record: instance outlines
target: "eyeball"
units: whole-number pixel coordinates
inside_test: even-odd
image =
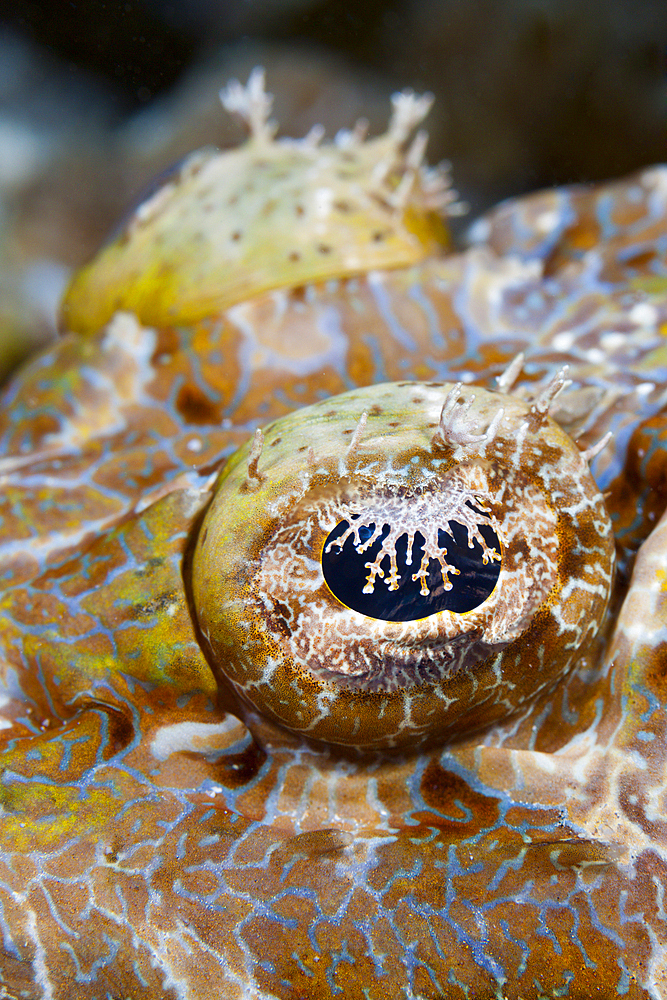
[[[417,747],[455,740],[510,715],[557,683],[599,631],[613,578],[614,540],[603,500],[576,445],[547,414],[549,395],[532,404],[510,395],[451,384],[396,383],[352,391],[301,410],[273,423],[232,457],[221,474],[197,541],[192,563],[192,594],[203,641],[220,682],[233,688],[241,701],[289,730],[316,741],[366,750]]]

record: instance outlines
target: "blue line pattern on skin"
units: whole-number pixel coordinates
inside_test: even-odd
[[[666,604],[667,378],[667,168],[656,167],[618,183],[537,193],[502,205],[472,227],[468,249],[453,253],[443,218],[455,203],[445,172],[424,168],[422,133],[410,138],[429,100],[397,95],[387,135],[366,142],[360,127],[328,146],[314,133],[300,141],[275,142],[261,73],[223,97],[252,127],[248,144],[223,154],[194,154],[73,283],[62,312],[70,333],[17,374],[0,401],[0,713],[0,995],[14,1000],[220,999],[263,1000],[615,997],[667,1000]],[[479,607],[400,622],[371,619],[337,601],[322,579],[321,551],[336,523],[386,523],[383,555],[368,556],[366,588],[401,587],[392,565],[393,540],[420,531],[431,561],[411,568],[427,591],[437,563],[447,577],[447,537],[437,527],[452,520],[479,536],[470,504],[493,525],[502,551],[498,582]]]

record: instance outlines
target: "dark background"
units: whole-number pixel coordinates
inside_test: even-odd
[[[63,63],[72,76],[91,77],[108,89],[116,122],[173,88],[188,70],[224,49],[262,43],[284,46],[286,60],[294,45],[342,62],[349,73],[386,80],[387,89],[406,86],[433,90],[447,115],[445,135],[435,137],[434,153],[452,158],[460,183],[479,190],[479,203],[539,186],[614,176],[665,157],[666,118],[667,0],[357,0],[150,0],[67,2],[15,0],[5,8],[3,23]]]

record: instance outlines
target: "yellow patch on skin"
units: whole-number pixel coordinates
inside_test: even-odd
[[[26,852],[38,850],[48,851],[59,848],[67,839],[76,835],[83,827],[102,830],[107,825],[112,815],[118,811],[118,801],[111,792],[89,790],[83,803],[79,789],[67,786],[59,787],[48,782],[42,783],[5,783],[0,794],[0,802],[5,813],[1,821],[3,840],[11,843],[15,852]]]
[[[241,102],[222,98],[228,108],[242,113],[251,127],[251,137],[242,147],[220,153],[200,151],[186,160],[179,173],[139,207],[123,233],[75,276],[62,305],[62,322],[68,329],[93,334],[119,310],[132,311],[143,324],[160,326],[194,323],[271,289],[296,287],[316,281],[417,264],[451,243],[442,215],[455,199],[445,169],[425,170],[420,166],[427,136],[420,131],[405,150],[410,134],[429,110],[432,99],[407,93],[393,96],[394,112],[386,134],[365,142],[360,129],[333,143],[320,145],[318,132],[299,140],[273,141],[273,125],[266,120],[271,100],[250,81],[247,89],[240,87]]]

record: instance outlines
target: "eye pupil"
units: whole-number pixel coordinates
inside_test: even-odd
[[[460,614],[478,607],[491,595],[499,576],[501,547],[497,534],[489,524],[478,524],[478,532],[495,555],[485,561],[482,545],[476,538],[470,548],[467,527],[453,520],[438,531],[438,543],[450,570],[444,574],[438,558],[424,559],[425,535],[416,530],[410,547],[408,531],[399,534],[391,549],[395,556],[395,568],[388,551],[379,562],[379,569],[374,576],[370,567],[378,564],[378,557],[391,531],[391,525],[385,523],[378,534],[375,522],[355,524],[357,518],[354,514],[351,520],[342,520],[327,537],[322,552],[323,575],[331,592],[344,605],[371,618],[400,622],[414,621],[445,610]],[[373,544],[366,545],[374,534]]]

